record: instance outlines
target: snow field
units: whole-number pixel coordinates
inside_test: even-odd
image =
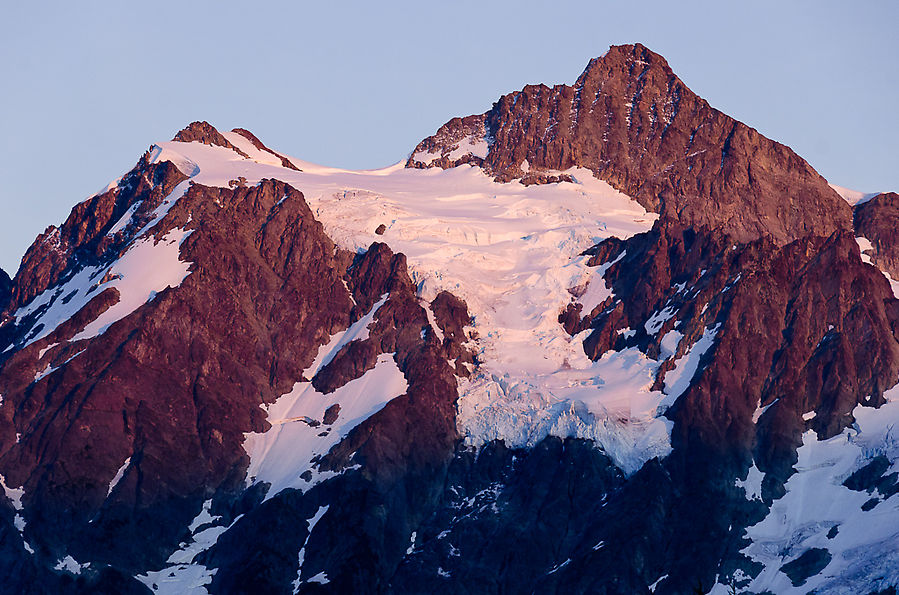
[[[464,166],[444,171],[404,169],[401,163],[381,170],[355,172],[317,166],[293,159],[302,173],[242,158],[231,150],[194,143],[163,142],[160,152],[197,167],[193,182],[222,187],[239,175],[252,184],[266,178],[281,179],[299,189],[330,237],[347,249],[362,251],[375,241],[383,241],[407,257],[412,277],[423,300],[431,300],[440,290],[448,290],[465,300],[474,318],[480,366],[471,380],[461,381],[458,422],[469,444],[502,438],[511,446],[530,446],[549,435],[595,439],[626,472],[634,472],[646,459],[669,453],[669,423],[658,415],[663,393],[648,391],[659,363],[634,350],[592,362],[583,354],[583,336],[569,337],[557,322],[558,314],[574,298],[568,289],[581,285],[588,291],[580,298],[586,307],[604,298],[608,291],[596,269],[587,267],[582,251],[611,235],[625,238],[649,229],[656,217],[582,168],[565,171],[576,181],[526,187],[517,183],[497,184],[479,168]],[[373,233],[380,222],[388,228],[382,237]]]
[[[747,536],[752,542],[742,552],[765,567],[746,588],[753,592],[767,591],[786,594],[874,592],[896,584],[899,576],[899,494],[884,498],[875,488],[872,493],[852,490],[842,484],[850,475],[879,455],[885,456],[891,463],[884,476],[899,470],[899,385],[885,393],[888,402],[879,409],[859,405],[852,411],[857,422],[829,440],[819,440],[812,430],[804,434],[795,473],[786,483],[786,495],[774,501],[767,518],[747,529]],[[827,549],[832,557],[824,569],[796,587],[779,568],[797,558],[811,548]],[[740,482],[747,491],[747,499],[760,495],[762,474],[754,465],[745,483]],[[878,500],[871,508],[872,498]]]

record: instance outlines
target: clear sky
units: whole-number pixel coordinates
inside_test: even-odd
[[[893,0],[845,2],[784,0],[747,2],[595,1],[301,2],[234,2],[193,0],[140,2],[6,2],[0,48],[0,267],[13,274],[26,248],[47,225],[61,223],[73,206],[131,168],[150,143],[168,139],[188,122],[204,118],[221,129],[247,127],[274,149],[313,162],[349,168],[374,168],[399,161],[448,118],[486,111],[500,95],[531,83],[573,83],[590,58],[603,54],[611,44],[641,42],[663,55],[685,83],[716,107],[795,149],[832,183],[864,191],[899,190],[899,34],[899,3]]]

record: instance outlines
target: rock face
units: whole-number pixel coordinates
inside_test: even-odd
[[[692,92],[671,70],[665,59],[639,44],[612,47],[606,55],[592,61],[573,86],[531,85],[500,98],[488,113],[449,121],[433,136],[419,144],[406,165],[410,167],[450,167],[469,162],[483,167],[501,182],[534,175],[535,170],[561,171],[573,167],[586,168],[648,209],[671,216],[689,227],[724,230],[740,242],[768,236],[780,245],[808,234],[826,236],[838,229],[851,229],[851,209],[804,160],[787,147],[765,138],[755,130],[723,114]],[[474,139],[490,145],[480,157],[466,150]]]
[[[288,158],[272,150],[266,146],[251,132],[242,128],[236,128],[231,131],[238,134],[248,139],[257,149],[267,152],[280,159],[283,167],[297,171],[301,171]]]
[[[202,121],[198,121],[192,123],[175,135],[172,140],[182,142],[199,142],[211,146],[218,146],[230,149],[234,151],[245,158],[250,158],[247,154],[236,147],[208,122]]]
[[[8,274],[0,268],[0,309],[5,309],[11,297],[12,282]]]
[[[115,288],[97,294],[75,317],[23,348],[43,310],[17,320],[15,308],[60,279],[70,278],[87,263],[116,258],[181,177],[170,163],[148,164],[144,159],[118,187],[79,205],[61,228],[39,238],[23,260],[4,330],[9,342],[20,346],[2,365],[0,385],[6,406],[0,425],[0,467],[8,485],[23,486],[28,514],[24,540],[40,560],[89,559],[97,572],[85,571],[78,583],[86,589],[100,588],[143,569],[161,566],[207,498],[216,494],[224,503],[241,497],[247,461],[242,434],[266,427],[259,406],[287,392],[311,362],[320,343],[368,311],[381,294],[389,295],[366,342],[352,342],[314,380],[328,392],[363,374],[379,353],[393,353],[410,386],[406,399],[395,401],[356,431],[321,464],[336,471],[362,459],[385,493],[393,493],[398,476],[424,474],[423,482],[448,462],[457,436],[454,422],[455,380],[444,349],[460,352],[459,341],[422,340],[428,322],[409,281],[404,258],[378,243],[358,258],[335,247],[314,219],[301,193],[281,182],[267,180],[255,187],[217,188],[193,185],[147,233],[160,239],[171,228],[188,229],[179,257],[192,264],[181,286],[167,290],[93,340],[72,340],[85,324],[119,301]],[[121,213],[134,205],[132,220],[120,233],[107,234]],[[37,583],[54,590],[58,576],[51,573]],[[360,549],[375,547],[360,537]]]
[[[115,225],[133,206],[136,210],[131,220],[134,227],[150,222],[149,216],[186,176],[170,162],[151,163],[152,157],[148,150],[131,172],[110,189],[75,206],[66,221],[59,227],[51,226],[37,238],[25,253],[13,284],[10,311],[24,305],[40,293],[57,282],[74,263],[97,263],[112,259],[123,245],[124,229],[114,234],[109,233]]]
[[[330,578],[329,588],[337,592],[377,592],[386,589],[386,581],[406,554],[410,533],[437,504],[458,435],[455,426],[456,381],[444,347],[436,340],[406,272],[405,257],[393,254],[385,244],[375,244],[350,267],[348,282],[360,313],[369,310],[380,295],[389,294],[366,341],[349,343],[312,381],[324,393],[363,375],[381,353],[391,353],[410,384],[405,395],[393,401],[357,427],[322,459],[321,468],[337,470],[357,464],[363,471],[346,473],[305,493],[284,491],[246,515],[210,553],[209,561],[219,569],[212,586],[220,592],[281,591],[297,577],[296,559],[284,559],[284,551],[296,552],[306,544],[308,555],[303,561],[301,580],[306,581],[324,571]],[[329,514],[321,522],[331,529],[310,539],[307,521],[323,505]]]
[[[856,235],[865,237],[871,242],[874,250],[872,257],[873,262],[880,268],[889,273],[893,279],[899,279],[899,194],[890,192],[879,194],[868,201],[857,205],[854,209],[854,223]]]
[[[120,181],[75,207],[65,222],[36,238],[12,281],[0,270],[0,564],[3,587],[12,592],[135,593],[200,590],[215,593],[629,593],[772,592],[790,590],[885,592],[899,584],[899,552],[884,529],[895,525],[899,456],[889,426],[899,413],[899,304],[885,275],[899,272],[895,232],[899,195],[883,194],[851,210],[799,156],[711,108],[674,76],[662,58],[639,45],[618,47],[590,64],[575,86],[532,86],[502,98],[488,114],[452,120],[415,149],[409,168],[479,166],[505,184],[574,184],[584,167],[660,215],[632,236],[606,238],[563,267],[581,266],[586,279],[548,313],[503,294],[516,308],[505,316],[540,316],[588,367],[614,357],[651,363],[641,399],[660,395],[653,422],[662,419],[670,450],[626,472],[603,443],[554,430],[518,449],[499,439],[475,443],[456,419],[460,400],[485,383],[506,394],[522,389],[488,367],[493,353],[478,341],[481,296],[430,290],[414,260],[390,245],[408,222],[366,220],[366,235],[337,245],[343,227],[322,225],[321,183],[243,129],[233,130],[273,159],[254,178],[246,161],[224,178],[196,177],[201,168],[153,146]],[[197,121],[178,133],[168,148],[194,142],[253,152],[241,139]],[[565,378],[585,400],[546,404],[589,417],[586,402],[614,377]],[[787,534],[783,542],[759,542],[756,527],[773,518]],[[836,489],[850,496],[821,512],[808,502]],[[613,433],[632,421],[606,415],[604,428]],[[595,282],[606,290],[593,302],[580,299]],[[480,245],[484,238],[466,229],[452,231]],[[391,381],[399,387],[379,402],[375,397]],[[882,443],[870,440],[872,424],[884,431]],[[333,190],[350,201],[356,190]],[[809,458],[807,447],[830,449]],[[787,506],[798,493],[801,511]]]
[[[351,300],[340,279],[342,258],[311,216],[300,193],[273,181],[252,189],[225,190],[193,186],[157,225],[158,229],[187,225],[195,230],[183,244],[182,256],[192,262],[192,272],[178,290],[165,292],[88,344],[69,343],[80,324],[62,325],[55,332],[17,352],[5,363],[0,379],[3,395],[12,404],[3,420],[2,471],[10,485],[24,485],[28,509],[33,510],[28,532],[47,537],[32,542],[45,555],[70,555],[133,570],[165,561],[164,549],[179,543],[179,527],[157,523],[160,514],[189,523],[205,494],[239,486],[245,455],[240,447],[243,432],[262,428],[258,403],[282,393],[297,378],[323,336],[349,322]],[[285,299],[307,304],[308,310],[278,308]],[[107,488],[124,461],[130,461],[114,488]],[[237,270],[245,280],[242,291],[232,289]],[[44,368],[54,370],[36,381],[34,377]],[[101,292],[87,308],[107,294]]]

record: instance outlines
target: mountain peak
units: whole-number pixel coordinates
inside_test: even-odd
[[[664,57],[639,43],[634,44],[612,45],[606,53],[591,60],[585,69],[585,73],[600,67],[604,67],[627,65],[632,65],[644,66],[648,68],[660,68],[671,72],[670,67]]]
[[[247,154],[235,146],[226,138],[213,126],[205,121],[195,121],[177,133],[172,140],[180,142],[198,142],[212,146],[219,146],[233,150],[245,158],[250,158]]]
[[[573,86],[577,90],[595,86],[600,89],[606,84],[616,84],[630,87],[639,82],[643,85],[668,87],[684,85],[673,72],[665,58],[641,44],[633,44],[613,46],[603,55],[591,60]]]
[[[502,182],[542,183],[562,181],[569,168],[584,168],[649,209],[687,225],[722,230],[740,243],[768,236],[780,245],[808,235],[828,236],[838,229],[851,229],[851,210],[818,173],[793,151],[710,106],[675,75],[664,58],[640,44],[614,46],[603,56],[592,60],[574,85],[530,85],[501,97],[488,113],[451,120],[414,149],[406,167],[455,167],[466,163],[479,166]]]
[[[270,149],[265,145],[251,132],[243,128],[235,128],[227,133],[222,133],[206,121],[194,121],[175,135],[172,141],[185,142],[197,142],[211,146],[217,146],[230,149],[242,157],[259,162],[274,164],[296,171],[301,171],[287,157]]]

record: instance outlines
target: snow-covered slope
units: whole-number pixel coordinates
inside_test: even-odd
[[[851,205],[854,206],[865,203],[880,193],[876,192],[872,193],[867,193],[838,186],[834,184],[829,184],[832,189]]]
[[[666,420],[657,417],[663,393],[649,391],[658,363],[635,350],[592,362],[583,354],[583,336],[569,337],[558,323],[558,315],[575,296],[568,289],[601,283],[586,265],[582,252],[608,236],[624,238],[649,229],[656,217],[585,170],[572,169],[566,172],[574,181],[525,187],[516,182],[496,183],[477,167],[463,166],[443,171],[406,169],[400,164],[379,170],[349,171],[323,167],[290,158],[302,171],[292,171],[270,162],[255,162],[225,148],[176,141],[158,144],[157,158],[173,161],[195,183],[225,187],[241,176],[251,185],[265,178],[278,178],[300,189],[329,236],[347,249],[362,250],[378,239],[406,256],[421,297],[429,300],[445,289],[466,300],[474,319],[473,330],[481,364],[471,380],[463,380],[459,405],[459,428],[472,444],[503,438],[510,446],[532,445],[548,435],[584,437],[596,440],[626,472],[633,472],[652,456],[663,456],[670,450]],[[387,228],[381,236],[374,232],[381,223]]]
[[[673,422],[663,415],[690,386],[705,354],[713,348],[721,326],[710,323],[686,345],[682,327],[660,332],[675,312],[661,307],[644,324],[648,336],[658,338],[659,352],[655,359],[636,346],[607,352],[593,362],[585,353],[584,341],[592,329],[573,335],[566,333],[558,315],[570,304],[579,304],[586,315],[614,294],[602,276],[627,255],[623,252],[601,266],[589,266],[585,250],[610,237],[625,239],[649,230],[658,217],[582,168],[550,173],[565,181],[526,186],[516,180],[499,184],[480,168],[465,164],[450,169],[414,169],[396,165],[379,170],[351,171],[325,167],[291,158],[300,171],[282,166],[282,159],[259,149],[238,133],[224,135],[249,158],[225,147],[174,141],[154,145],[146,157],[148,165],[171,162],[187,177],[136,227],[139,203],[130,206],[108,235],[129,230],[129,241],[113,263],[79,269],[14,312],[16,320],[38,314],[22,347],[45,337],[83,308],[101,289],[116,288],[118,300],[72,336],[71,341],[96,337],[167,287],[177,287],[190,272],[190,263],[182,260],[179,247],[192,231],[154,228],[195,183],[220,188],[259,184],[264,179],[277,179],[299,189],[328,236],[342,247],[361,254],[376,240],[405,255],[409,272],[435,335],[443,335],[428,304],[444,289],[465,300],[473,320],[464,337],[477,354],[477,365],[465,363],[472,375],[459,379],[456,423],[467,444],[478,447],[498,439],[510,447],[533,447],[549,436],[591,439],[629,477],[650,459],[669,455]],[[813,583],[827,588],[849,571],[867,585],[883,565],[861,565],[864,552],[896,538],[889,530],[863,539],[857,535],[873,522],[883,529],[895,515],[892,494],[873,510],[851,512],[870,497],[840,483],[878,452],[894,463],[889,426],[895,401],[875,414],[858,407],[856,416],[865,426],[824,442],[806,433],[797,470],[765,520],[747,529],[744,555],[764,567],[751,584],[752,589],[798,590],[781,567],[816,547],[829,553]],[[267,483],[266,501],[289,488],[305,491],[338,473],[318,470],[315,463],[355,428],[409,388],[392,354],[382,353],[372,369],[325,395],[314,388],[310,380],[350,343],[365,341],[387,293],[364,315],[321,345],[316,359],[291,390],[264,408],[270,430],[246,434],[243,446],[250,459],[245,484]],[[196,561],[234,524],[236,519],[173,554],[167,567],[140,577],[158,589],[190,586],[202,593],[214,574]],[[818,505],[806,516],[811,496],[826,487],[846,507],[826,523]],[[735,482],[749,501],[761,500],[763,473],[753,464],[746,479]],[[320,424],[334,405],[340,405],[338,422]],[[837,538],[820,536],[841,523],[847,527]],[[860,193],[842,192],[849,202],[865,199]],[[825,463],[808,463],[817,453],[825,453]],[[38,381],[64,365],[37,373]],[[661,382],[656,377],[664,362],[668,364]]]
[[[0,578],[19,590],[131,591],[182,592],[654,592],[808,592],[893,592],[899,580],[896,423],[899,373],[898,194],[871,195],[831,186],[795,153],[712,108],[677,79],[664,59],[639,44],[612,48],[572,85],[531,85],[499,99],[488,113],[453,119],[414,148],[408,161],[378,170],[348,171],[287,158],[242,128],[223,133],[198,121],[146,152],[132,171],[80,204],[59,228],[51,227],[28,249],[14,281],[0,284],[0,531],[15,537],[0,544]]]
[[[798,472],[785,483],[786,494],[774,502],[766,518],[746,531],[751,543],[743,552],[764,567],[748,587],[752,592],[798,593],[853,593],[861,583],[873,590],[885,589],[899,581],[899,524],[899,499],[891,492],[893,487],[887,476],[899,472],[899,443],[895,434],[899,416],[899,385],[884,394],[889,402],[879,409],[857,406],[854,412],[856,424],[829,440],[819,440],[813,431],[805,432],[795,468]],[[872,459],[886,479],[878,484],[850,479],[864,477],[859,471],[872,466]],[[804,575],[789,572],[803,556],[813,561],[804,565],[813,568]]]

